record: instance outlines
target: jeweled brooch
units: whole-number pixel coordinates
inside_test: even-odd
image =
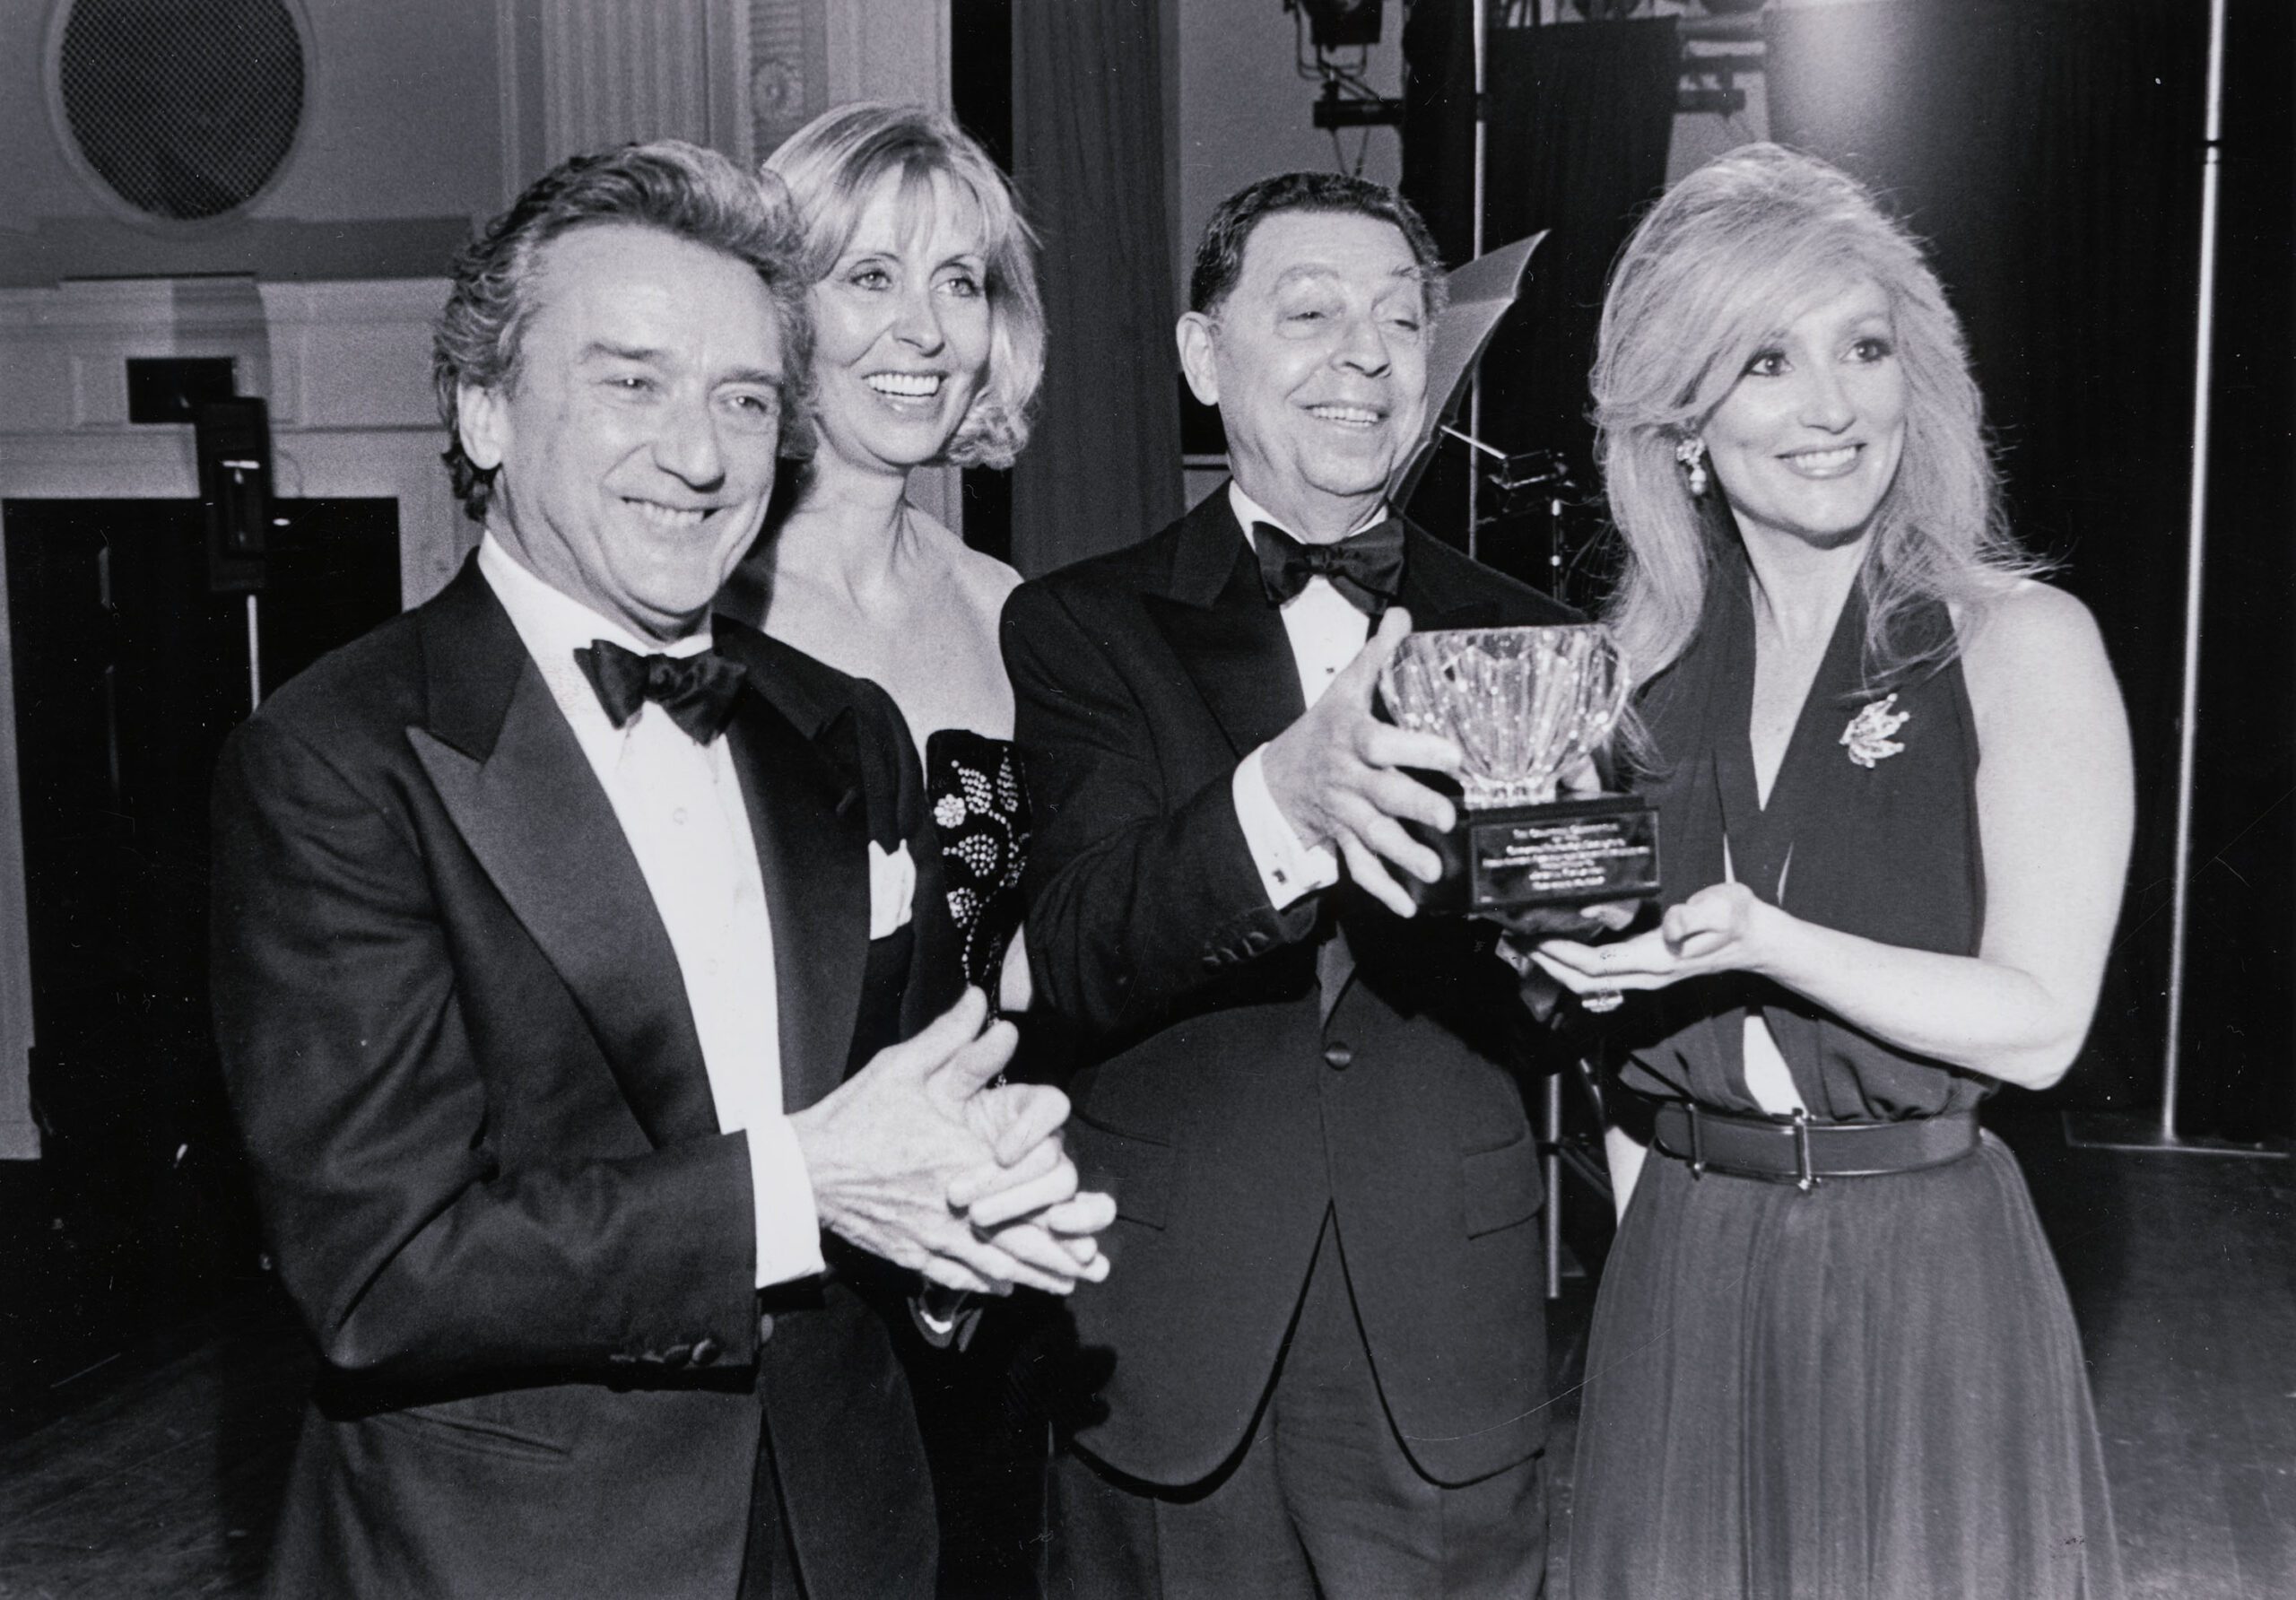
[[[1866,704],[1849,721],[1839,743],[1847,748],[1849,761],[1866,769],[1872,769],[1877,761],[1900,752],[1905,746],[1893,737],[1910,718],[1911,712],[1892,710],[1898,697],[1894,691],[1880,700]]]

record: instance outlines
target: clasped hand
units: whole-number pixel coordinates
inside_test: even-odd
[[[1594,944],[1558,938],[1544,939],[1529,949],[1528,959],[1576,995],[1599,991],[1656,990],[1692,977],[1733,970],[1761,971],[1767,961],[1775,919],[1784,915],[1756,898],[1744,884],[1726,883],[1708,887],[1666,910],[1656,928],[1614,943]]]
[[[1003,1293],[1017,1284],[1061,1294],[1108,1273],[1093,1236],[1114,1219],[1114,1204],[1107,1196],[1080,1189],[1076,1170],[1061,1147],[1059,1131],[1070,1109],[1065,1096],[1051,1086],[995,1083],[1018,1038],[1009,1022],[983,1027],[987,1007],[980,991],[969,989],[956,1004],[912,1039],[882,1051],[829,1097],[792,1117],[823,1225],[854,1244],[952,1289]]]

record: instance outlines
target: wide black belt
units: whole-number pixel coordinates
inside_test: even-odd
[[[1806,1191],[1825,1178],[1866,1177],[1915,1170],[1959,1160],[1979,1147],[1980,1130],[1974,1109],[1911,1119],[1883,1122],[1813,1122],[1804,1112],[1787,1118],[1720,1112],[1688,1101],[1662,1101],[1656,1114],[1654,1143],[1661,1152],[1690,1163],[1695,1174],[1709,1171],[1770,1181],[1794,1183]]]

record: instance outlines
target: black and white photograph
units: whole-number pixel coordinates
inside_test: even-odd
[[[0,7],[0,1600],[2275,1600],[2296,1594],[2296,7],[2272,0],[11,0]]]

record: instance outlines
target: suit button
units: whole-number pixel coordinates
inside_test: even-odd
[[[761,1344],[770,1342],[774,1333],[774,1318],[770,1313],[761,1313],[758,1319],[758,1340]]]
[[[1352,1048],[1343,1041],[1335,1040],[1326,1045],[1322,1056],[1329,1067],[1335,1071],[1344,1071],[1351,1065],[1353,1059]]]
[[[722,1346],[713,1338],[705,1336],[694,1344],[691,1352],[691,1361],[697,1366],[707,1366],[714,1363],[722,1352]]]

